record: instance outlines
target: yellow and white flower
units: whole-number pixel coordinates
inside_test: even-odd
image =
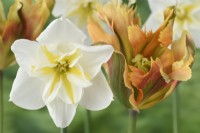
[[[162,11],[168,6],[175,5],[177,5],[175,22],[174,23],[174,27],[173,31],[174,35],[174,39],[180,38],[182,31],[187,30],[191,33],[195,43],[197,47],[200,47],[200,40],[199,36],[200,30],[200,0],[178,0],[178,2],[175,0],[148,0],[151,11],[152,12],[145,25],[145,26],[147,29],[148,30],[153,28],[153,30],[157,29],[164,19],[162,15]]]
[[[104,76],[101,71],[102,64],[108,61],[113,52],[113,47],[108,45],[94,46],[87,46],[82,44],[85,38],[84,33],[78,29],[75,25],[68,20],[61,18],[53,21],[40,35],[35,41],[31,41],[23,39],[15,41],[11,48],[15,55],[17,62],[20,66],[15,80],[14,81],[10,95],[10,101],[23,108],[28,109],[40,109],[46,105],[51,116],[56,126],[62,128],[68,126],[74,117],[76,110],[78,104],[90,110],[98,110],[106,108],[111,103],[113,96]]]
[[[65,17],[69,17],[77,24],[81,27],[85,27],[87,23],[88,16],[90,16],[94,14],[96,6],[99,2],[105,3],[108,0],[55,0],[55,5],[52,12],[55,17],[63,16]]]

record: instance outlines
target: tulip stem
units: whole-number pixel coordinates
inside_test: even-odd
[[[60,133],[67,133],[67,127],[65,128],[61,128]]]
[[[172,110],[173,108],[172,112],[173,110],[173,133],[178,133],[179,131],[179,109],[178,104],[179,106],[179,100],[178,102],[179,98],[179,92],[177,88],[174,92],[173,97],[173,102],[172,100],[173,104]]]
[[[3,133],[3,70],[0,70],[0,133]]]
[[[137,115],[138,113],[134,110],[130,110],[129,113],[129,126],[128,133],[136,133],[136,129]]]
[[[91,126],[91,112],[90,111],[86,109],[85,112],[85,116],[84,127],[85,125],[84,129],[85,133],[90,133],[91,131],[90,132]]]

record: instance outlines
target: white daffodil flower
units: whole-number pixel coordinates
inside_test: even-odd
[[[196,45],[196,46],[200,48],[200,39],[199,35],[200,31],[200,0],[148,0],[151,11],[152,12],[149,17],[144,27],[148,30],[153,30],[157,29],[159,25],[163,22],[164,19],[162,13],[163,15],[163,10],[166,9],[167,6],[172,6],[172,5],[176,6],[177,4],[176,14],[176,18],[174,23],[174,27],[173,31],[174,35],[174,39],[176,39],[180,37],[183,30],[186,30],[190,32],[193,38]]]
[[[113,52],[113,48],[109,45],[93,46],[87,46],[82,44],[86,36],[73,24],[69,20],[60,18],[53,21],[40,35],[37,39],[37,41],[31,41],[22,39],[15,41],[11,48],[15,55],[17,62],[20,66],[15,80],[14,81],[10,95],[10,101],[14,102],[16,105],[26,109],[40,109],[46,105],[53,120],[57,127],[64,128],[70,124],[75,114],[78,103],[79,104],[89,110],[100,110],[106,108],[111,103],[113,96],[104,76],[101,71],[102,64],[108,61]]]
[[[108,0],[55,0],[55,4],[52,13],[55,17],[64,16],[62,17],[67,17],[73,20],[78,26],[82,28],[82,27],[86,27],[87,21],[88,16],[93,15],[95,11],[96,6],[99,2],[104,3]]]

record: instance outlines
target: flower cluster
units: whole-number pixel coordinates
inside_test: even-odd
[[[54,1],[42,0],[38,0],[33,5],[32,0],[16,0],[9,12],[7,21],[2,13],[3,7],[0,0],[0,47],[0,69],[2,69],[14,61],[14,56],[10,57],[11,51],[9,50],[10,46],[19,65],[19,69],[10,94],[10,101],[19,106],[26,109],[39,109],[46,106],[56,126],[63,128],[69,125],[74,117],[78,104],[90,110],[100,110],[105,108],[110,105],[113,97],[121,102],[125,107],[137,111],[151,107],[167,97],[172,93],[179,82],[186,81],[191,78],[191,69],[194,59],[194,44],[192,39],[185,29],[193,22],[198,25],[200,21],[190,15],[196,7],[192,4],[187,6],[170,6],[165,9],[163,15],[163,21],[155,29],[155,25],[150,22],[152,15],[146,25],[142,26],[140,17],[136,11],[135,0],[130,0],[128,5],[124,4],[120,0],[116,1],[98,3],[98,0],[55,0],[55,5],[53,6]],[[71,20],[80,26],[87,25],[88,31],[94,45],[85,45],[86,36]],[[61,18],[55,20],[39,35],[49,15],[53,7],[52,15],[57,16],[61,16]],[[178,31],[172,29],[180,29],[175,27],[179,22],[183,28]],[[177,34],[182,35],[173,40],[173,34]],[[21,38],[28,38],[26,39],[15,40]],[[32,13],[27,13],[29,9]],[[102,68],[105,73],[102,73]]]

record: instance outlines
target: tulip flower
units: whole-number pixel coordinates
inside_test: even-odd
[[[113,47],[108,45],[91,46],[87,46],[83,44],[85,38],[86,38],[85,34],[81,31],[72,23],[68,19],[61,18],[53,21],[39,36],[35,41],[31,41],[22,39],[15,41],[12,47],[17,62],[20,66],[15,80],[14,81],[10,95],[10,101],[13,101],[16,105],[26,109],[39,109],[45,106],[47,106],[49,113],[57,127],[64,128],[70,124],[75,114],[78,103],[79,104],[89,110],[98,110],[106,108],[111,103],[113,95],[107,82],[101,71],[102,64],[107,62],[113,53]]]
[[[178,2],[175,0],[169,0],[165,1],[161,0],[148,0],[151,11],[152,12],[146,22],[145,26],[147,29],[151,29],[154,30],[162,23],[163,19],[162,14],[162,10],[169,6],[177,4],[176,11],[176,16],[174,24],[174,32],[173,30],[174,35],[173,35],[175,39],[178,39],[180,36],[182,31],[186,30],[190,32],[193,38],[196,45],[196,46],[200,48],[200,40],[199,36],[200,30],[200,16],[199,18],[200,10],[200,0],[178,0]]]
[[[10,48],[12,44],[15,40],[20,38],[24,38],[32,40],[36,39],[36,38],[40,33],[42,31],[45,24],[50,14],[50,11],[54,4],[53,0],[38,0],[34,2],[31,0],[15,0],[13,4],[12,4],[8,13],[7,17],[5,17],[2,1],[0,0],[0,70],[2,70],[9,66],[11,64],[15,62],[14,56],[11,51]]]
[[[91,37],[94,43],[100,42],[110,44],[114,47],[115,51],[107,64],[104,68],[107,73],[109,83],[113,92],[115,98],[127,108],[137,111],[148,108],[154,105],[164,99],[172,93],[176,86],[181,81],[185,81],[191,78],[191,65],[194,59],[194,49],[193,42],[189,34],[185,30],[179,39],[172,42],[173,26],[175,15],[175,7],[168,7],[164,12],[164,21],[155,32],[144,30],[141,25],[140,19],[136,13],[136,9],[130,8],[126,5],[122,5],[116,2],[104,5],[99,5],[97,9],[99,15],[95,18],[90,18],[88,28]],[[99,23],[99,19],[106,23],[110,30],[107,29]]]

